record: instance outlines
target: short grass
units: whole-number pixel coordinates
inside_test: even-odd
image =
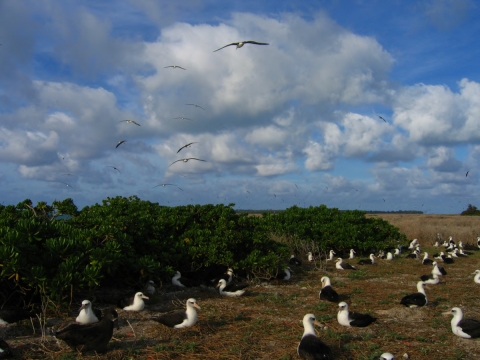
[[[459,259],[453,264],[445,266],[448,274],[440,284],[427,286],[428,306],[417,309],[407,309],[399,304],[401,297],[416,291],[416,283],[421,275],[430,273],[432,266],[423,266],[419,261],[401,258],[390,261],[380,261],[374,266],[361,265],[357,273],[335,270],[330,263],[325,271],[309,263],[297,268],[291,281],[252,284],[247,296],[236,298],[222,298],[212,289],[198,289],[176,291],[166,284],[151,300],[145,311],[138,313],[120,312],[120,329],[116,331],[106,354],[89,354],[82,356],[71,351],[62,343],[55,340],[47,329],[46,341],[42,341],[37,322],[34,336],[29,321],[0,330],[12,347],[17,359],[214,359],[297,359],[296,348],[303,332],[301,320],[306,313],[314,313],[323,326],[317,328],[317,335],[331,347],[337,359],[378,359],[382,352],[392,352],[398,359],[407,352],[411,359],[480,359],[480,340],[462,339],[453,335],[450,328],[451,317],[441,314],[455,306],[463,308],[466,316],[480,319],[480,308],[478,304],[479,285],[474,284],[472,272],[480,267],[480,251],[469,258]],[[320,278],[325,275],[330,277],[342,300],[347,302],[352,311],[367,312],[377,317],[377,322],[366,328],[348,328],[340,326],[336,321],[337,304],[319,301]],[[188,297],[196,298],[200,307],[198,324],[191,328],[180,330],[170,329],[150,320],[151,314],[167,311],[181,306]],[[428,218],[421,215],[422,220],[419,224],[413,216],[410,225],[417,226],[417,230],[436,229],[432,234],[407,236],[418,238],[423,249],[432,254],[438,250],[431,246],[438,225],[430,225],[430,220],[439,225],[444,217],[428,215]],[[454,231],[442,230],[444,237],[451,235],[457,240],[472,243],[479,229],[476,223],[464,224],[471,229],[457,232],[471,236],[460,239]],[[58,319],[50,318],[49,323],[54,328],[59,326]],[[408,225],[402,217],[398,222]],[[452,225],[452,229],[460,228]]]

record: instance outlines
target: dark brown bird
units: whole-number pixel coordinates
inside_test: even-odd
[[[193,121],[192,119],[184,117],[177,117],[173,119],[179,119]]]
[[[118,168],[117,168],[113,166],[107,166],[105,167],[110,167],[119,172],[120,173],[121,173]]]
[[[73,190],[73,187],[67,183],[59,181],[56,181],[63,184],[64,184],[68,187],[71,187]]]
[[[175,65],[169,65],[171,66],[167,66],[163,68],[175,68],[173,69],[177,68],[181,69],[186,70],[185,68]]]
[[[466,177],[468,177],[469,171],[466,172]]]
[[[249,41],[234,42],[224,46],[212,52],[214,52],[218,51],[224,48],[229,46],[236,45],[236,49],[243,47],[245,44],[264,45],[269,45],[269,43],[265,43],[248,40]]]
[[[206,162],[206,160],[204,160],[196,158],[187,158],[183,159],[180,159],[175,161],[168,166],[170,166],[177,162],[182,161],[186,163],[187,162],[190,160],[195,160],[199,161]]]
[[[2,308],[4,309],[0,309],[0,326],[4,326],[10,324],[33,317],[34,319],[37,315],[32,311],[21,308]]]
[[[190,143],[189,143],[181,147],[177,152],[178,154],[182,149],[191,147],[192,143],[193,144],[198,142],[192,142]]]
[[[133,120],[122,120],[118,122],[126,122],[132,124],[134,124],[138,126],[142,126],[135,121]]]
[[[65,341],[71,349],[84,353],[88,351],[103,352],[107,350],[107,346],[113,335],[114,321],[118,319],[118,313],[113,309],[106,309],[104,313],[103,319],[96,323],[87,325],[72,324],[63,329],[56,332],[55,335],[58,339]]]
[[[194,104],[185,104],[191,106],[192,106],[203,109],[204,111],[205,109],[204,108],[198,105]]]
[[[121,145],[127,141],[125,140],[121,140],[123,141],[119,141],[116,146],[116,148],[117,148]]]

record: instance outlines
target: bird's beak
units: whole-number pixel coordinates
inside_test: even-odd
[[[446,312],[441,313],[443,314],[441,315],[451,315],[452,313],[452,311],[450,310]]]
[[[202,309],[201,308],[196,302],[193,306],[198,309]]]
[[[216,287],[220,287],[220,283],[219,282],[216,286]]]
[[[79,310],[80,312],[83,308],[84,310],[86,306],[85,304],[82,304],[81,308]]]
[[[150,298],[144,295],[140,296],[144,299],[148,299]]]
[[[319,321],[315,319],[314,324],[315,325],[319,326],[323,326]]]

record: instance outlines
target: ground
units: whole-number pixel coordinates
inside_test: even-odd
[[[35,334],[29,321],[0,330],[13,349],[17,359],[73,359],[77,358],[122,359],[297,359],[296,349],[303,332],[302,319],[306,313],[314,313],[323,326],[316,326],[318,336],[331,347],[337,359],[378,359],[383,352],[390,352],[400,359],[407,352],[410,359],[474,359],[480,357],[480,340],[462,339],[452,334],[450,326],[451,316],[441,315],[455,306],[463,308],[465,316],[480,319],[478,300],[480,285],[473,282],[473,272],[480,267],[480,251],[468,258],[458,259],[454,264],[444,265],[448,273],[438,285],[427,285],[428,306],[416,309],[405,308],[398,303],[403,296],[416,291],[416,284],[421,275],[430,273],[432,266],[423,266],[420,261],[401,257],[392,261],[378,260],[377,264],[360,266],[358,271],[339,271],[321,261],[294,268],[295,273],[290,281],[258,282],[249,287],[246,296],[235,298],[220,297],[214,289],[202,288],[179,290],[166,284],[148,300],[146,311],[131,313],[119,310],[120,329],[115,331],[107,353],[102,355],[88,354],[82,356],[73,352],[50,335],[52,330],[66,322],[74,320],[76,308],[72,308],[68,318],[49,317],[47,333],[43,342],[38,322],[34,322]],[[442,250],[432,246],[435,234],[441,231],[443,238],[453,235],[455,240],[472,243],[476,240],[479,222],[472,218],[456,217],[458,227],[453,219],[430,215],[411,215],[410,223],[404,217],[387,219],[397,226],[411,238],[418,237],[423,250],[432,254]],[[346,301],[352,311],[370,313],[378,320],[367,328],[347,328],[339,325],[336,320],[337,304],[319,301],[320,280],[323,275],[329,276],[342,301]],[[186,298],[195,297],[200,306],[198,323],[193,328],[179,330],[171,329],[150,320],[151,315],[184,307]],[[452,233],[448,227],[437,231],[443,222],[451,225]],[[96,306],[102,308],[110,304],[97,302]],[[347,261],[355,266],[358,259]],[[413,233],[417,226],[417,237]]]

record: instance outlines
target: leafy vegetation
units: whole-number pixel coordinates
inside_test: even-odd
[[[236,214],[233,205],[195,205],[168,207],[142,200],[134,196],[109,198],[78,211],[71,198],[48,205],[41,201],[34,207],[28,199],[14,206],[0,206],[0,281],[3,299],[9,299],[13,293],[23,295],[36,291],[46,295],[55,302],[66,302],[75,292],[93,290],[106,282],[122,283],[141,285],[148,279],[158,280],[169,279],[175,270],[190,271],[220,264],[243,270],[249,276],[269,276],[286,263],[292,251],[301,251],[310,243],[321,249],[355,249],[385,248],[405,239],[398,230],[381,219],[365,218],[365,213],[358,211],[343,212],[323,206],[305,209],[294,207],[277,214],[265,213],[262,217]],[[276,241],[279,235],[284,241]]]
[[[471,204],[469,204],[466,210],[461,213],[460,215],[478,216],[480,215],[480,210],[475,206]]]

